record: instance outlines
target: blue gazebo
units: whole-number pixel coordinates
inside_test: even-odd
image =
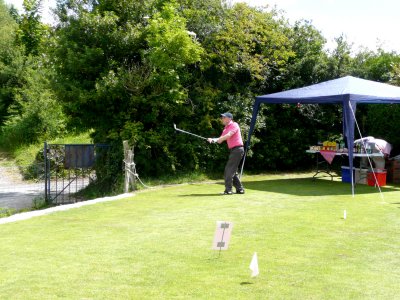
[[[347,140],[349,163],[350,170],[353,170],[353,151],[354,141],[355,115],[357,103],[385,104],[400,103],[400,87],[368,80],[366,80],[350,76],[340,78],[305,87],[256,97],[253,109],[252,118],[248,135],[247,147],[249,147],[251,137],[255,124],[261,103],[281,104],[285,103],[316,104],[341,104],[343,107],[343,135]],[[353,172],[351,172],[352,192],[354,196]]]

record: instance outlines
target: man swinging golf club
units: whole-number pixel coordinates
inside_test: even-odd
[[[225,126],[223,132],[219,138],[209,138],[206,140],[210,143],[216,143],[220,144],[226,141],[230,152],[228,161],[225,167],[224,175],[225,185],[225,191],[221,194],[228,195],[233,194],[232,190],[232,186],[235,186],[237,194],[244,194],[245,192],[242,184],[238,176],[237,170],[241,160],[244,154],[244,150],[243,143],[239,126],[236,122],[233,121],[233,117],[231,113],[227,112],[222,114],[221,115],[221,123]]]

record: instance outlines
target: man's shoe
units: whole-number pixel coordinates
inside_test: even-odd
[[[245,194],[245,190],[243,189],[239,189],[241,190],[237,190],[236,193],[237,194]]]
[[[222,195],[231,195],[234,193],[231,191],[224,191],[224,192],[220,194]]]

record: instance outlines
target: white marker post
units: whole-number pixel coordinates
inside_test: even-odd
[[[345,209],[344,211],[344,214],[343,217],[345,221],[347,217],[347,213]]]
[[[212,249],[215,250],[219,250],[219,256],[221,251],[222,250],[227,250],[228,248],[229,243],[233,226],[233,222],[221,221],[217,221],[216,224],[216,229],[213,242]]]
[[[252,272],[251,277],[255,277],[260,274],[259,273],[258,262],[257,254],[256,251],[253,255],[251,262],[249,267]]]

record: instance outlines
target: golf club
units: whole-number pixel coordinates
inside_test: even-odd
[[[207,140],[207,138],[191,133],[180,129],[176,127],[176,124],[172,124],[174,125],[174,129],[177,131],[191,135],[196,137],[199,138],[206,140]]]
[[[247,153],[247,146],[246,146],[244,155],[242,159],[242,161],[241,170],[239,175],[239,179],[241,179],[243,175],[243,171],[246,157]]]

